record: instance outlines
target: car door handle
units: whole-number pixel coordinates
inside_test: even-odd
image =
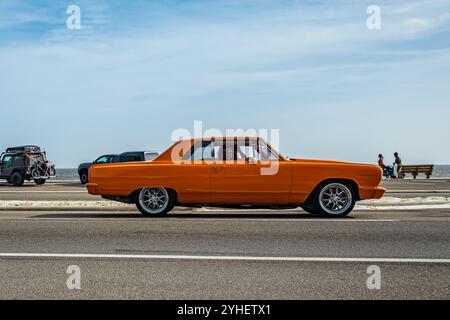
[[[214,169],[212,170],[219,170],[223,168],[223,166],[214,165],[212,168]]]

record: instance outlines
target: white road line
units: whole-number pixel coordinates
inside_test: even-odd
[[[136,217],[128,218],[119,217],[122,212],[117,212],[117,217],[111,217],[110,214],[115,214],[116,212],[106,213],[107,217],[101,217],[101,213],[97,212],[84,212],[87,214],[98,214],[98,217],[57,217],[53,218],[45,217],[35,217],[41,215],[61,214],[61,212],[41,213],[36,212],[36,214],[31,216],[26,211],[20,212],[18,213],[23,213],[23,215],[17,217],[13,216],[0,216],[0,220],[16,220],[39,221],[49,220],[50,221],[87,220],[91,220],[93,221],[101,219],[112,221],[124,221],[133,222],[137,221],[142,222],[149,222],[163,221],[167,222],[174,221],[180,222],[185,221],[231,221],[238,222],[242,221],[273,222],[337,222],[344,223],[349,222],[353,223],[360,222],[399,222],[407,220],[393,219],[325,219],[295,218],[286,218],[282,217],[278,218],[266,218],[232,217],[202,218],[201,216],[191,217],[187,216],[182,218],[159,218],[155,220],[149,219],[140,219],[140,215],[136,213]],[[125,214],[132,214],[135,212],[131,211]]]
[[[122,254],[71,254],[49,253],[0,253],[0,258],[84,258],[107,259],[134,259],[157,260],[191,260],[234,261],[259,261],[268,262],[272,261],[289,262],[353,262],[376,263],[443,263],[445,264],[450,263],[450,259],[418,258],[360,258],[338,257],[287,257],[265,256],[218,256],[212,255],[208,256],[204,255],[144,255]]]
[[[301,217],[294,219],[279,217],[281,218],[250,218],[246,217],[244,218],[236,217],[237,221],[245,220],[252,221],[270,221],[285,222],[283,221],[290,222],[398,222],[402,220],[386,219],[329,219],[320,219],[322,218],[317,219],[301,218]],[[190,220],[201,220],[222,221],[229,221],[235,218],[171,218],[170,220],[177,220],[181,221]]]

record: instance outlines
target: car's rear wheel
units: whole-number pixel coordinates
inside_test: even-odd
[[[175,194],[170,190],[163,188],[145,188],[141,190],[136,198],[136,205],[140,212],[145,216],[150,217],[155,216],[159,216],[163,215],[167,213],[174,207],[175,201]]]
[[[352,185],[346,182],[328,182],[316,189],[313,195],[312,202],[312,206],[313,210],[326,216],[331,217],[341,217],[345,216],[351,212],[355,205],[357,196]]]
[[[86,171],[82,171],[80,174],[80,182],[83,184],[87,184],[88,182],[88,172]]]
[[[22,186],[24,183],[24,178],[21,173],[17,172],[15,172],[11,177],[11,179],[13,186]]]
[[[41,185],[45,184],[46,180],[47,179],[34,179],[35,184],[37,185]]]

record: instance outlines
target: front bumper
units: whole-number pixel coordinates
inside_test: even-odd
[[[381,199],[384,194],[386,190],[385,188],[380,187],[376,187],[375,189],[372,197],[375,199]]]

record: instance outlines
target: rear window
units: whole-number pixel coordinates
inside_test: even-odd
[[[42,155],[40,154],[35,154],[33,155],[32,156],[33,160],[40,162],[45,160],[44,159]]]
[[[150,161],[154,159],[158,156],[158,153],[154,153],[146,152],[145,154],[144,152],[145,161]]]

